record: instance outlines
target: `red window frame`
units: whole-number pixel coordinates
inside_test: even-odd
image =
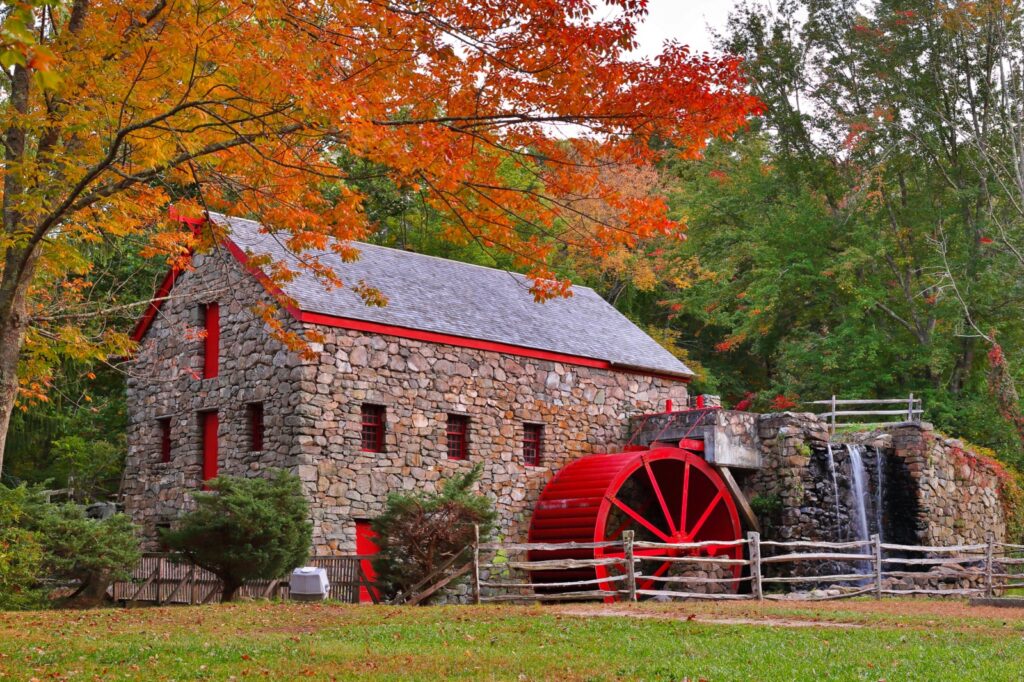
[[[203,379],[216,378],[219,373],[219,353],[220,347],[219,338],[220,334],[219,313],[219,303],[212,302],[200,306],[200,315],[205,337],[203,341]]]
[[[160,432],[160,463],[169,463],[171,460],[172,441],[171,436],[171,417],[159,418],[158,421]]]
[[[464,460],[468,459],[469,453],[469,418],[467,415],[455,414],[448,414],[446,432],[446,439],[449,459],[460,460]]]
[[[262,402],[255,402],[248,405],[249,426],[250,434],[250,452],[258,452],[264,450],[264,406]]]
[[[219,417],[217,411],[205,411],[199,413],[201,432],[202,470],[203,482],[217,477],[219,469],[218,456]]]
[[[524,463],[528,466],[540,466],[543,455],[543,439],[544,425],[535,423],[524,423],[523,451]]]
[[[386,417],[386,407],[382,405],[364,403],[361,408],[361,450],[367,452],[384,452]]]

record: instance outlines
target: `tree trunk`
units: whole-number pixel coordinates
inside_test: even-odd
[[[18,360],[28,325],[27,306],[27,291],[34,265],[34,256],[21,282],[10,283],[0,279],[0,476],[3,471],[4,453],[9,425],[18,393]],[[5,269],[5,274],[11,271]]]

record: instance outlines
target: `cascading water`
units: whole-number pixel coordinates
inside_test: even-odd
[[[841,518],[839,496],[839,489],[837,479],[836,468],[833,451],[831,443],[827,443],[827,454],[835,504],[836,540],[841,539]]]
[[[853,487],[853,512],[857,541],[869,541],[869,533],[866,497],[866,482],[867,474],[863,459],[863,446],[857,445],[846,445],[850,461],[851,476]],[[859,551],[866,554],[870,552],[870,548],[864,546]]]

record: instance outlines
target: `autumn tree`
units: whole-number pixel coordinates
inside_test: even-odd
[[[4,8],[0,52],[6,75],[0,125],[4,146],[0,283],[0,452],[19,391],[45,393],[45,350],[57,344],[81,356],[98,358],[131,350],[124,335],[108,328],[91,337],[78,324],[89,311],[87,245],[103,241],[132,239],[142,251],[186,268],[188,251],[217,243],[210,224],[193,234],[164,217],[169,200],[177,199],[180,212],[197,217],[205,207],[260,218],[296,251],[326,245],[333,236],[345,258],[357,257],[348,243],[367,231],[360,190],[335,161],[341,153],[380,165],[398,185],[415,186],[443,219],[443,238],[512,254],[515,264],[531,273],[537,298],[564,295],[568,285],[544,265],[556,242],[571,241],[595,250],[674,230],[657,198],[615,202],[616,190],[600,180],[603,168],[651,162],[662,153],[647,142],[655,136],[686,154],[697,154],[710,137],[731,135],[759,105],[745,90],[738,59],[691,54],[685,47],[669,43],[655,60],[628,60],[646,2],[617,0],[598,12],[594,0],[323,2],[152,0],[38,0]],[[614,227],[595,223],[579,234],[562,218],[597,192],[610,200],[621,218]],[[314,262],[266,265],[272,277],[283,278]],[[316,271],[330,285],[344,285],[344,273]],[[508,183],[509,173],[533,177],[531,184]]]
[[[1024,452],[997,410],[989,387],[987,355],[997,359],[996,396],[1012,404],[1015,356],[1024,339],[1020,260],[1022,213],[1017,212],[1020,140],[1022,25],[1017,3],[900,0],[842,3],[809,0],[744,3],[733,14],[719,45],[742,56],[752,91],[766,103],[766,115],[733,143],[711,145],[702,164],[670,163],[676,186],[670,192],[672,209],[689,220],[689,239],[671,253],[675,281],[666,285],[663,297],[673,328],[697,342],[698,355],[734,400],[756,390],[765,408],[779,392],[809,400],[837,393],[846,397],[892,397],[912,391],[925,397],[927,416],[939,426],[1024,462]],[[987,336],[994,329],[1006,352],[993,354]]]

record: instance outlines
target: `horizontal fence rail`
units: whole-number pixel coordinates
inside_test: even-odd
[[[909,422],[919,422],[924,412],[922,400],[912,393],[906,398],[884,399],[839,399],[833,395],[831,399],[812,401],[804,403],[809,405],[828,406],[830,411],[819,413],[820,417],[827,419],[833,431],[838,426],[848,423],[852,424],[877,426],[892,423],[891,421],[872,422],[868,423],[864,422],[860,417],[900,417]],[[892,405],[902,405],[900,409],[885,408],[881,409],[873,406],[889,406]],[[844,419],[843,423],[838,422],[839,417]],[[858,419],[844,420],[853,417]]]
[[[480,543],[473,548],[474,573],[473,598],[474,603],[518,601],[603,600],[636,600],[640,598],[730,600],[783,600],[800,598],[815,601],[865,596],[993,596],[1024,585],[1024,545],[993,542],[950,546],[921,546],[885,543],[876,535],[867,540],[843,542],[783,541],[762,541],[757,532],[735,541],[684,543],[635,541],[628,530],[621,541],[590,543]],[[590,576],[577,579],[552,579],[552,571],[590,572]],[[530,551],[543,556],[573,554],[573,558],[530,558]],[[742,547],[743,559],[721,554]],[[718,556],[700,554],[712,547]],[[594,577],[595,570],[602,569],[606,575]],[[588,550],[594,558],[583,558]],[[665,571],[666,565],[679,571]]]

